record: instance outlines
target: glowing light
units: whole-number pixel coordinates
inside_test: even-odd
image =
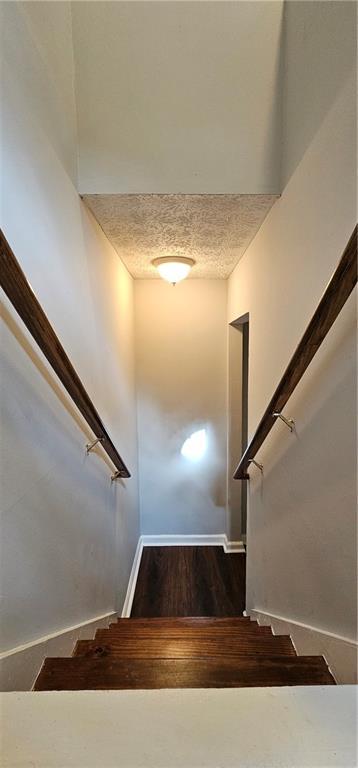
[[[207,448],[207,435],[205,429],[201,429],[201,430],[194,432],[184,443],[181,449],[181,453],[183,456],[191,461],[197,461],[201,459],[205,453]]]
[[[154,259],[152,263],[158,270],[161,277],[170,283],[175,284],[186,278],[195,262],[193,259],[181,257],[164,257],[162,258]]]
[[[170,283],[175,284],[185,278],[188,274],[190,270],[190,266],[188,265],[175,262],[172,262],[164,264],[158,266],[158,271],[161,277]]]

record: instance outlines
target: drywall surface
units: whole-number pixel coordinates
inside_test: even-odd
[[[257,457],[264,465],[263,477],[256,468],[251,469],[248,528],[247,608],[275,614],[353,639],[356,632],[356,589],[357,581],[355,452],[355,382],[356,378],[355,297],[353,293],[286,407],[286,416],[295,418],[297,431],[293,434],[278,421]],[[229,322],[249,311],[250,319],[249,392],[249,438],[253,433],[297,344],[300,339],[339,260],[356,222],[355,76],[353,72],[346,80],[285,189],[229,280]],[[319,86],[316,82],[315,96],[319,99]]]
[[[114,611],[103,616],[99,616],[81,624],[65,628],[60,632],[41,637],[35,641],[12,649],[8,652],[0,654],[1,691],[28,691],[32,689],[43,663],[44,658],[53,657],[70,657],[78,640],[93,639],[98,628],[108,628],[110,623],[116,621],[117,615]]]
[[[358,643],[336,633],[326,632],[301,622],[287,621],[285,617],[251,610],[249,615],[261,625],[269,625],[274,635],[290,635],[298,656],[307,655],[323,655],[335,680],[339,684],[357,683]]]
[[[10,693],[2,694],[1,702],[3,735],[2,744],[3,768],[42,766],[49,768],[108,768],[119,765],[123,768],[259,768],[275,768],[287,766],[291,768],[353,768],[357,763],[356,738],[356,689],[352,686],[307,687],[277,688],[92,692]]]
[[[1,146],[2,154],[1,226],[18,260],[115,443],[134,476],[130,480],[111,484],[112,465],[100,449],[86,456],[85,445],[93,436],[6,298],[2,296],[1,442],[2,492],[2,650],[8,650],[122,607],[139,531],[136,420],[133,349],[133,281],[79,197],[73,184],[76,155],[74,103],[70,83],[71,39],[70,8],[68,3],[3,3],[3,39],[2,96],[3,108]]]
[[[73,2],[74,53],[76,70],[76,92],[79,121],[79,188],[82,193],[279,193],[280,109],[280,61],[283,2],[179,2]]]
[[[135,280],[136,366],[137,386],[140,487],[141,529],[142,534],[212,534],[226,532],[226,474],[227,454],[226,435],[227,385],[227,333],[226,318],[227,282],[218,280],[200,280],[184,281],[174,287],[162,280]],[[193,434],[205,430],[206,448],[201,456],[193,456],[192,460],[180,454],[183,445]]]
[[[332,0],[328,2],[312,1],[290,0],[284,6],[282,73],[282,100],[281,188],[284,188],[314,137],[328,111],[335,101],[351,70],[355,67],[357,28],[357,3],[348,1]]]

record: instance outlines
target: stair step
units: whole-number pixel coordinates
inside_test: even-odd
[[[272,632],[270,626],[259,626],[256,622],[252,622],[246,619],[204,619],[200,618],[182,619],[169,618],[165,619],[121,619],[114,623],[110,624],[107,631],[116,636],[141,637],[157,637],[161,639],[164,634],[167,638],[172,637],[225,637],[232,638],[238,636],[267,636],[272,637]]]
[[[196,624],[209,625],[211,624],[227,626],[239,624],[244,625],[253,625],[257,624],[257,621],[241,615],[240,616],[230,617],[202,616],[184,616],[138,617],[129,617],[127,618],[117,617],[117,624],[131,624],[139,626],[149,622],[154,625],[168,622],[183,625],[189,625]]]
[[[221,618],[215,617],[169,617],[125,618],[119,618],[109,626],[119,626],[123,627],[130,626],[139,628],[148,626],[148,624],[154,627],[171,626],[190,627],[195,626],[208,627],[212,626],[225,628],[236,627],[247,628],[251,626],[258,626],[257,621],[252,621],[247,617],[242,616]]]
[[[248,636],[224,638],[220,637],[211,638],[206,636],[193,638],[181,637],[141,637],[115,636],[106,630],[97,630],[96,640],[81,640],[77,642],[74,653],[75,656],[135,658],[191,658],[240,656],[244,654],[257,655],[269,655],[296,656],[295,650],[289,636],[268,636],[256,637]]]
[[[214,658],[198,659],[126,659],[73,657],[69,658],[50,658],[46,659],[34,687],[35,691],[54,690],[99,690],[181,688],[276,686],[335,684],[322,656],[291,657],[285,660],[280,656],[269,656],[258,659],[247,658],[233,659]]]

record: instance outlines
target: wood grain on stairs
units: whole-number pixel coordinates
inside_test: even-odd
[[[296,656],[295,652],[289,636],[274,637],[264,635],[258,642],[257,638],[248,637],[217,639],[203,637],[202,639],[196,638],[183,639],[179,638],[147,638],[133,639],[129,637],[109,637],[104,630],[97,633],[98,637],[93,641],[84,640],[78,641],[73,655],[78,656],[96,657],[101,656],[124,658],[187,658],[220,657],[235,657],[245,655],[271,655]]]
[[[214,658],[196,659],[117,659],[80,657],[47,659],[36,683],[36,690],[93,690],[134,689],[232,687],[307,685],[333,684],[333,680],[322,657],[295,657],[287,658],[271,656],[258,659],[247,658],[233,659]]]
[[[98,630],[94,641],[79,641],[76,645],[72,658],[46,659],[35,685],[35,690],[77,690],[104,689],[198,687],[228,687],[335,684],[323,657],[305,656],[297,657],[290,638],[284,635],[274,636],[269,627],[261,627],[245,618],[227,619],[203,618],[169,619],[149,619],[121,619],[108,629]]]
[[[108,631],[115,636],[129,636],[133,638],[157,637],[162,638],[164,632],[166,637],[181,637],[185,630],[185,637],[202,637],[205,630],[205,637],[226,637],[230,638],[234,636],[261,636],[266,635],[273,636],[270,626],[261,626],[247,618],[223,619],[194,617],[196,618],[140,619],[121,619],[109,625]]]

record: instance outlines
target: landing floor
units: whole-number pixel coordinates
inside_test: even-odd
[[[132,609],[131,617],[205,616],[228,617],[242,615],[245,608],[245,579],[246,555],[239,553],[226,554],[221,546],[171,546],[166,547],[144,547]]]

